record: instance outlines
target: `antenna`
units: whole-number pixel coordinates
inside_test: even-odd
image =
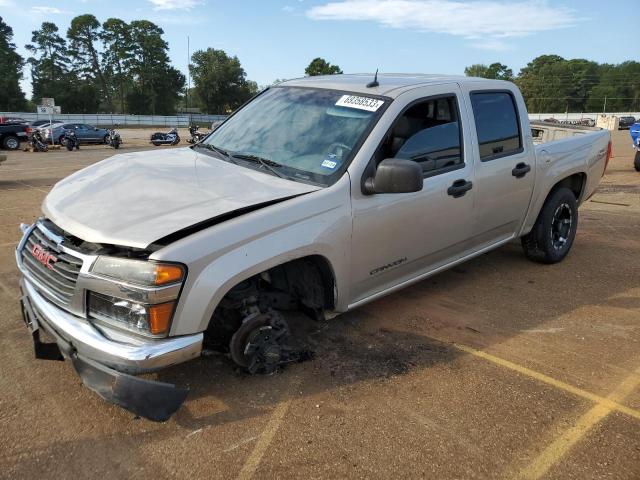
[[[376,69],[374,80],[366,85],[367,88],[371,88],[379,86],[379,82],[377,80],[378,69]]]

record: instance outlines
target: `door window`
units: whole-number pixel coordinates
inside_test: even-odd
[[[425,176],[430,176],[459,168],[464,165],[461,133],[458,104],[455,96],[451,95],[423,100],[413,104],[408,108],[397,118],[378,151],[377,158],[378,162],[386,158],[398,158],[412,160],[420,164]]]
[[[471,99],[479,145],[481,161],[486,161],[521,152],[522,146],[518,116],[513,96],[507,92],[477,92],[471,94]]]

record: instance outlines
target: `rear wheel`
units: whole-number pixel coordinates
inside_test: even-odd
[[[634,167],[636,171],[640,172],[640,150],[638,151],[636,151],[634,162]]]
[[[3,147],[9,150],[15,150],[19,149],[19,140],[17,137],[13,136],[8,136],[4,138],[2,143]]]
[[[528,259],[538,262],[550,264],[562,261],[570,251],[577,231],[578,217],[577,201],[572,191],[564,186],[552,192],[547,199],[531,232],[521,239],[523,249]]]
[[[58,143],[62,146],[64,146],[66,143],[66,139],[63,134],[58,139]]]
[[[110,141],[110,137],[109,134],[106,134],[103,138],[103,142],[105,145],[109,145]]]

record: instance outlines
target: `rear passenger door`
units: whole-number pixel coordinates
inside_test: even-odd
[[[520,229],[529,205],[534,184],[535,172],[535,158],[532,151],[531,134],[524,131],[519,112],[527,113],[520,96],[516,96],[511,90],[474,90],[472,83],[465,87],[473,120],[470,126],[474,133],[475,192],[476,198],[474,221],[474,240],[479,249],[512,238]]]

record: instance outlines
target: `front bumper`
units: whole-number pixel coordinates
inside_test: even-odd
[[[109,339],[87,321],[62,310],[41,296],[32,284],[24,278],[20,281],[22,309],[25,321],[33,336],[36,358],[55,359],[61,355],[71,360],[83,383],[102,397],[150,420],[163,421],[169,418],[180,406],[186,397],[188,391],[167,383],[152,381],[129,375],[154,371],[195,358],[201,354],[203,335],[199,334],[158,340],[146,340],[133,345]],[[44,344],[40,338],[40,328],[55,340],[55,344]]]

